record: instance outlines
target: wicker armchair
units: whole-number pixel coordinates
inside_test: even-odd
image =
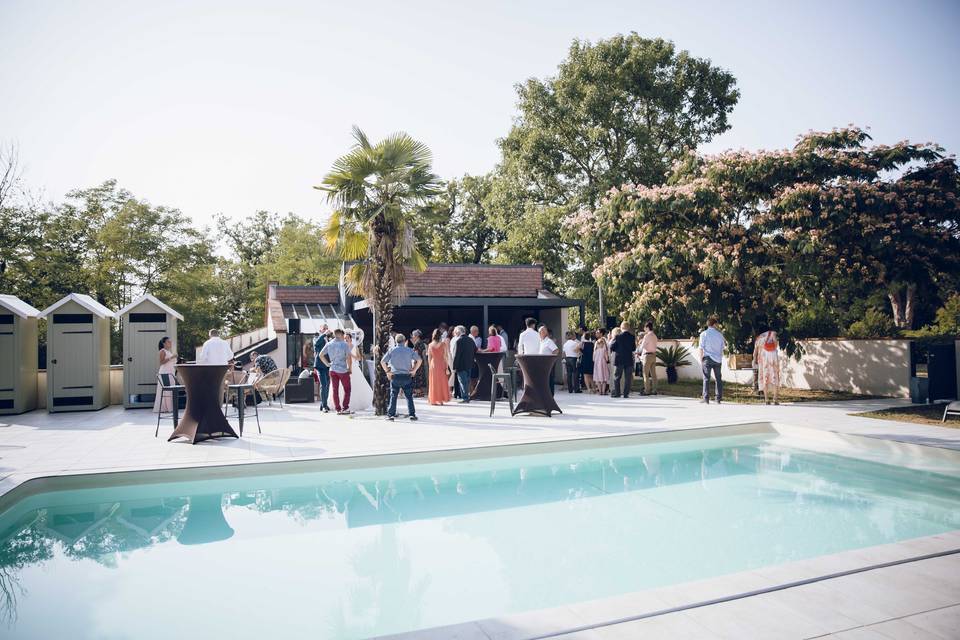
[[[258,392],[268,399],[269,406],[272,406],[272,402],[275,398],[279,401],[282,409],[282,393],[291,374],[290,368],[284,368],[275,370],[267,374],[255,382],[254,387]]]

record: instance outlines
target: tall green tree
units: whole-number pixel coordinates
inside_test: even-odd
[[[346,261],[359,261],[347,272],[348,284],[352,290],[370,301],[374,316],[375,358],[386,352],[393,325],[393,305],[405,295],[405,268],[424,270],[426,262],[416,247],[414,218],[424,211],[440,193],[439,179],[431,170],[432,157],[428,148],[405,133],[396,133],[373,145],[358,127],[353,128],[355,145],[351,151],[338,159],[317,189],[324,191],[333,210],[325,230],[328,250]],[[385,414],[388,397],[389,381],[382,369],[377,366],[373,405],[378,416]]]
[[[231,258],[221,263],[221,270],[223,274],[222,293],[224,300],[224,323],[231,333],[241,333],[263,326],[265,310],[266,283],[262,273],[266,259],[276,247],[282,223],[280,215],[260,209],[247,218],[235,220],[220,214],[215,219],[218,232],[224,241]]]
[[[322,227],[310,221],[305,220],[293,214],[288,214],[281,222],[274,244],[264,256],[258,269],[260,283],[275,281],[290,285],[332,285],[338,282],[340,273],[341,261],[327,252]]]
[[[508,233],[508,255],[517,256],[544,254],[560,268],[555,271],[547,266],[548,276],[568,292],[594,284],[590,272],[603,255],[587,252],[575,232],[556,237],[562,218],[582,208],[592,211],[610,188],[626,184],[654,186],[664,183],[674,162],[684,158],[684,154],[729,128],[728,116],[740,97],[733,75],[706,59],[692,56],[664,39],[648,39],[631,32],[594,43],[575,40],[555,76],[541,80],[533,77],[517,87],[519,113],[509,134],[501,142],[503,157],[500,174],[521,204],[523,222],[516,218]]]
[[[495,247],[506,238],[506,226],[501,218],[495,214],[494,204],[491,200],[494,178],[492,174],[477,176],[467,175],[447,182],[445,190],[436,207],[438,215],[430,230],[431,234],[430,257],[432,261],[458,263],[490,263],[496,255]]]

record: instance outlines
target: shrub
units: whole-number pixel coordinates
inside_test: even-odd
[[[831,338],[839,335],[839,328],[833,315],[822,303],[802,308],[791,313],[788,318],[786,327],[791,337],[795,339],[822,338]]]
[[[899,331],[892,317],[876,309],[871,308],[865,312],[864,317],[850,325],[847,332],[847,336],[851,338],[877,338],[894,337],[898,335]]]
[[[656,352],[657,356],[657,361],[656,366],[665,367],[666,369],[668,383],[672,384],[676,382],[678,378],[677,367],[692,365],[692,361],[688,359],[690,352],[685,346],[678,345],[667,347],[659,347]]]
[[[931,333],[943,336],[956,336],[960,335],[960,293],[956,293],[949,297],[941,308],[937,310],[934,324],[928,327]]]

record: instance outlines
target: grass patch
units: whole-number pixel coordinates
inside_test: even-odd
[[[856,416],[922,424],[960,428],[960,417],[954,415],[948,416],[945,423],[941,422],[946,402],[937,404],[917,405],[885,409],[862,413],[852,414]]]
[[[845,392],[780,388],[779,401],[785,403],[820,401],[837,401],[871,399],[878,396],[861,395]],[[724,401],[751,404],[762,404],[764,400],[762,394],[758,394],[753,390],[752,385],[747,385],[724,381]],[[695,380],[681,380],[674,384],[669,384],[661,380],[658,385],[658,392],[662,395],[681,397],[700,398],[702,393],[702,382]],[[636,378],[633,387],[638,393],[642,388],[642,384],[637,384]],[[711,399],[713,399],[713,381],[710,383]]]

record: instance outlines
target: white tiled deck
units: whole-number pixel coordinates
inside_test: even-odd
[[[770,406],[729,404],[704,406],[690,399],[665,397],[618,399],[557,392],[565,414],[553,417],[509,417],[504,403],[491,420],[487,403],[434,407],[418,402],[419,422],[387,422],[366,413],[348,417],[320,413],[318,406],[299,404],[261,408],[262,435],[257,433],[256,423],[248,418],[243,439],[205,442],[198,445],[165,442],[172,426],[162,423],[159,438],[152,437],[157,420],[149,411],[112,407],[98,412],[54,414],[35,412],[20,416],[0,416],[0,495],[31,478],[64,474],[248,463],[483,446],[641,433],[715,425],[766,421],[960,450],[960,430],[852,417],[849,413],[902,403],[888,400]],[[552,633],[565,639],[661,637],[732,638],[803,638],[836,635],[843,638],[960,638],[960,555],[950,555],[883,568],[670,613],[658,612],[697,602],[696,593],[707,593],[711,599],[759,590],[797,580],[960,547],[960,534],[917,542],[915,548],[894,545],[855,557],[827,558],[818,564],[782,569],[789,573],[727,576],[704,586],[682,585],[683,599],[671,601],[668,594],[646,594],[652,600],[620,602],[604,618],[602,605],[551,611],[538,621],[536,613],[511,620],[485,621],[417,634],[426,638],[532,638]],[[604,627],[602,622],[649,613],[658,615]],[[600,624],[588,630],[562,635],[562,630]]]

